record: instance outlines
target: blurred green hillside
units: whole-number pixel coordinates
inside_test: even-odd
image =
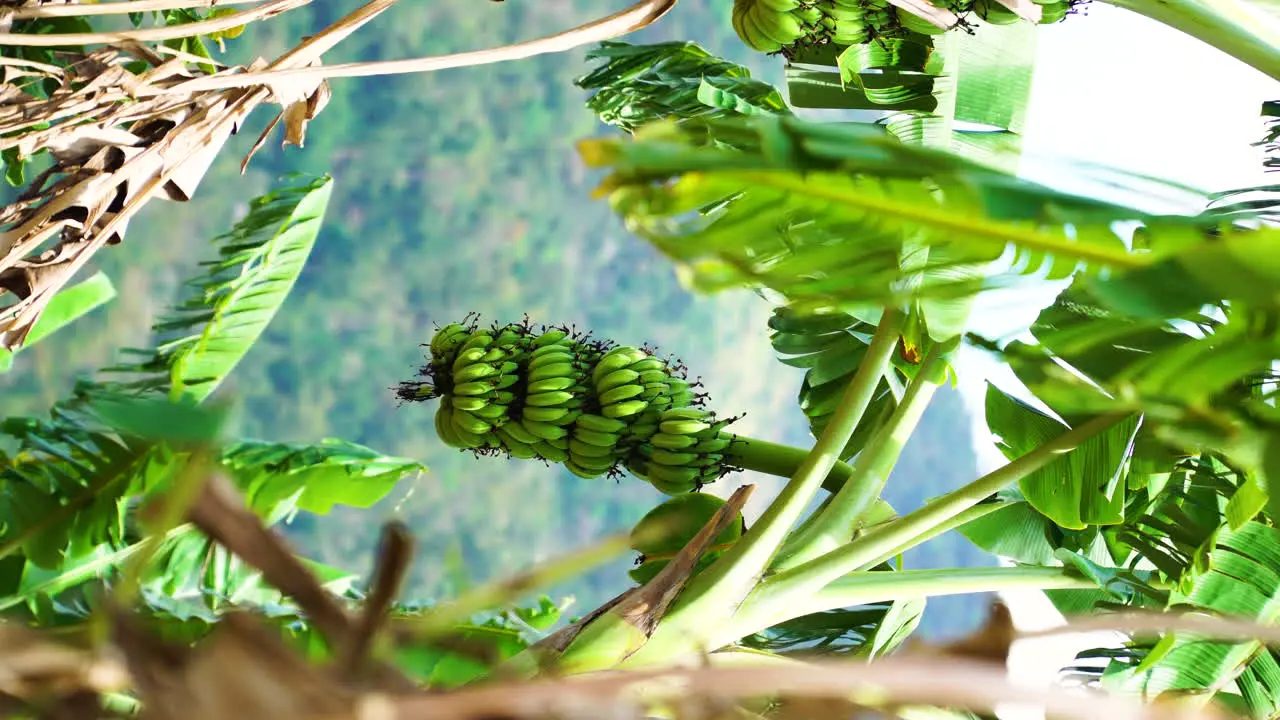
[[[398,407],[390,388],[413,375],[434,327],[476,310],[488,320],[518,320],[526,311],[534,322],[572,323],[627,344],[650,342],[681,357],[709,388],[715,409],[747,415],[734,429],[764,439],[806,445],[812,442],[795,400],[802,373],[775,361],[765,332],[770,305],[749,292],[697,298],[679,287],[668,262],[626,232],[604,202],[589,198],[598,177],[577,161],[575,140],[614,131],[597,124],[572,80],[586,71],[585,50],[521,62],[401,77],[334,80],[332,101],[310,128],[304,151],[269,142],[242,178],[237,166],[271,114],[256,114],[211,170],[191,204],[154,203],[133,223],[123,246],[105,249],[96,262],[123,289],[120,300],[21,356],[13,373],[0,377],[8,414],[41,413],[80,374],[107,363],[118,348],[147,343],[147,326],[212,250],[208,242],[280,175],[291,171],[329,172],[337,179],[327,224],[296,290],[257,347],[220,392],[238,401],[238,432],[269,439],[315,441],[331,435],[426,461],[432,470],[375,509],[296,519],[289,533],[304,551],[322,561],[366,571],[380,520],[397,513],[420,539],[411,594],[436,598],[631,526],[660,496],[638,479],[585,481],[539,463],[475,459],[444,447],[431,431],[434,404]],[[624,6],[624,2],[418,0],[402,2],[339,46],[325,62],[403,58],[487,47],[553,33]],[[904,511],[977,475],[960,396],[947,391],[935,402],[890,484],[889,500]],[[689,38],[777,83],[781,66],[746,51],[728,25],[729,0],[686,0],[656,26],[628,39],[634,43]],[[249,30],[228,49],[233,60],[273,57],[362,3],[357,0],[322,0]],[[623,588],[628,557],[555,591],[573,592],[585,610]],[[926,555],[907,558],[913,566],[950,566],[990,562],[954,534]],[[939,601],[928,625],[953,631],[978,620],[978,602]],[[761,481],[757,501],[771,496],[779,484],[768,477],[724,479],[715,492],[729,492],[739,480]]]

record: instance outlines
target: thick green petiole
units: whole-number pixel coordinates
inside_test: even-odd
[[[710,628],[706,618],[721,618],[731,614],[758,582],[792,528],[839,460],[839,456],[863,416],[883,375],[888,369],[906,318],[901,311],[886,309],[865,356],[844,394],[838,408],[815,445],[795,472],[784,489],[742,539],[705,571],[696,576],[673,605],[651,642],[636,654],[637,662],[648,655],[669,653],[671,644],[682,644],[689,648],[700,649]]]
[[[780,613],[794,618],[792,608],[846,574],[870,567],[872,562],[912,545],[917,538],[929,534],[999,490],[1046,466],[1084,441],[1109,428],[1124,418],[1126,414],[1112,414],[1098,417],[1067,432],[1033,451],[969,484],[933,501],[916,511],[872,530],[852,542],[813,560],[772,576],[760,583],[743,607],[752,606],[751,614],[761,617],[774,617]]]
[[[779,477],[789,478],[795,475],[809,453],[808,449],[794,447],[742,436],[736,436],[735,441],[725,455],[727,463],[743,469]],[[832,466],[821,486],[832,493],[837,493],[853,475],[853,468],[845,462],[837,461]]]
[[[782,570],[799,565],[848,543],[857,522],[881,494],[891,473],[935,392],[945,380],[949,358],[959,343],[959,337],[952,341],[935,344],[929,351],[912,381],[908,384],[905,395],[886,424],[880,428],[858,455],[852,467],[853,476],[820,512],[813,522],[800,529],[787,543],[787,550],[773,562],[773,569]]]
[[[1247,0],[1102,0],[1107,3],[1147,17],[1198,39],[1268,75],[1280,81],[1280,14],[1275,10]]]
[[[725,645],[786,620],[822,611],[901,599],[1016,590],[1085,589],[1098,587],[1093,581],[1060,568],[1024,567],[989,567],[982,568],[940,569],[851,573],[806,596],[784,606],[764,604],[750,598],[731,622],[720,625],[718,629],[721,633],[713,638],[713,643]]]
[[[920,545],[944,533],[1005,507],[1004,503],[985,503],[973,506],[961,512],[941,523],[899,545],[884,551],[879,555],[864,563],[863,567],[873,568]]]

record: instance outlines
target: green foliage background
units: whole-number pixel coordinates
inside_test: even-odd
[[[333,173],[336,181],[327,221],[293,296],[219,394],[237,400],[236,434],[281,442],[337,437],[424,462],[432,469],[370,512],[338,510],[327,518],[299,517],[288,530],[300,549],[322,562],[367,571],[380,520],[396,512],[411,525],[421,549],[408,591],[415,597],[440,597],[630,526],[661,498],[649,485],[634,479],[583,481],[563,470],[525,461],[477,460],[443,446],[430,428],[434,404],[398,407],[390,388],[413,374],[434,327],[476,310],[489,319],[572,323],[627,344],[653,343],[683,359],[703,380],[720,412],[748,414],[734,429],[769,440],[807,446],[812,442],[794,398],[803,373],[774,361],[765,323],[771,306],[752,294],[695,297],[680,287],[669,264],[648,245],[629,236],[604,203],[589,196],[600,176],[583,168],[573,146],[578,138],[615,132],[598,124],[572,80],[588,71],[583,50],[519,62],[420,75],[333,81],[333,100],[310,129],[305,150],[279,148],[277,135],[240,177],[239,161],[271,116],[261,110],[214,165],[191,204],[153,203],[132,226],[123,246],[105,249],[96,262],[122,289],[118,300],[19,356],[13,373],[0,377],[7,415],[38,414],[69,389],[74,377],[105,364],[120,347],[143,345],[154,315],[177,295],[177,283],[211,252],[209,242],[282,174],[298,170]],[[489,47],[552,33],[624,6],[623,2],[434,0],[401,3],[341,44],[326,63],[401,58]],[[930,409],[891,481],[887,497],[901,512],[978,475],[959,394],[945,390]],[[729,0],[683,2],[655,27],[626,39],[636,43],[688,38],[778,84],[782,66],[743,48],[728,25]],[[362,3],[357,0],[324,0],[250,29],[228,49],[233,61],[275,56]],[[627,557],[555,591],[575,593],[583,611],[624,588]],[[926,632],[958,633],[981,617],[981,598],[936,600],[923,626]],[[955,534],[908,559],[909,568],[989,564],[990,560]],[[752,475],[761,496],[772,495],[778,484]]]

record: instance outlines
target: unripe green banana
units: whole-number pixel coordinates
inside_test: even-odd
[[[472,364],[480,362],[484,358],[486,351],[480,347],[459,352],[452,366],[452,369],[455,375]]]
[[[586,479],[593,479],[605,474],[606,470],[595,471],[586,469],[577,464],[572,458],[567,458],[561,462],[571,472],[579,477]]]
[[[659,425],[661,432],[672,435],[694,435],[711,427],[708,423],[697,420],[685,419],[663,420]]]
[[[615,434],[625,431],[628,427],[627,423],[617,419],[604,417],[599,415],[587,414],[583,413],[576,421],[576,425],[580,428],[597,432]]]
[[[657,370],[666,370],[666,363],[660,359],[651,357],[648,357],[634,362],[628,368],[641,373],[648,371]]]
[[[451,410],[448,405],[442,404],[436,412],[434,421],[437,434],[446,445],[457,448],[464,448],[466,447],[456,433],[451,421]]]
[[[528,380],[532,382],[555,377],[571,377],[573,372],[573,366],[568,363],[558,363],[551,365],[543,366],[529,373]]]
[[[514,422],[510,422],[503,425],[500,429],[514,440],[532,446],[537,444],[542,439],[527,430],[522,423]]]
[[[573,348],[567,345],[557,345],[545,345],[532,350],[529,354],[530,360],[541,358],[550,355],[560,355],[567,354],[572,356]]]
[[[460,371],[454,373],[453,378],[454,382],[458,384],[462,384],[484,379],[494,375],[500,374],[500,369],[488,363],[478,363],[467,366]]]
[[[557,391],[568,390],[574,386],[576,381],[571,377],[555,377],[536,381],[529,384],[526,391],[530,394]]]
[[[568,460],[568,454],[566,450],[554,446],[547,442],[542,442],[532,445],[539,456],[551,462],[562,463]]]
[[[610,373],[602,378],[599,382],[595,383],[595,388],[598,393],[603,393],[621,386],[633,383],[642,377],[641,373],[628,369],[622,369]]]
[[[550,391],[530,395],[526,397],[525,403],[527,407],[542,407],[561,406],[574,398],[573,394],[563,391]]]
[[[503,448],[513,457],[520,459],[533,459],[538,457],[538,454],[534,448],[528,445],[521,443],[503,443]]]
[[[569,413],[568,408],[558,407],[536,407],[526,406],[521,412],[523,417],[527,419],[542,423],[553,423],[559,420]]]
[[[673,435],[659,432],[651,437],[649,441],[655,448],[660,448],[668,450],[683,450],[687,448],[691,448],[698,444],[698,440],[695,437],[687,435]]]
[[[630,384],[614,388],[605,392],[599,396],[599,400],[602,405],[609,406],[636,397],[644,392],[644,388],[638,385]]]
[[[651,463],[648,467],[648,474],[651,480],[656,480],[665,483],[682,485],[696,483],[700,474],[698,469],[690,467],[671,467]]]
[[[474,412],[483,408],[489,404],[487,399],[481,397],[471,396],[452,396],[452,405],[457,408],[465,411]]]
[[[944,28],[940,28],[935,24],[904,9],[898,8],[896,12],[898,22],[907,30],[926,35],[939,35],[948,31]]]
[[[578,425],[573,432],[573,437],[584,443],[600,447],[613,448],[617,445],[619,438],[618,434],[610,433],[606,433],[590,430]]]
[[[487,353],[487,349],[493,342],[493,337],[486,331],[480,331],[472,334],[462,346],[460,351],[464,353],[474,349],[485,350]]]
[[[598,386],[605,375],[626,368],[632,364],[631,353],[635,349],[621,346],[611,350],[600,359],[593,370],[592,377],[592,383]]]
[[[613,458],[613,450],[612,446],[601,446],[589,444],[579,440],[575,437],[569,439],[569,451],[571,455],[575,457],[598,458]]]
[[[455,407],[452,416],[455,426],[463,431],[477,435],[482,435],[488,432],[492,429],[492,425],[470,413],[459,409]]]
[[[1006,25],[1018,22],[1021,18],[1013,11],[1001,4],[996,0],[975,0],[973,10],[981,19],[995,25]]]
[[[531,434],[543,440],[552,440],[567,437],[568,431],[562,427],[531,419],[527,415],[520,421],[523,428]]]
[[[1060,0],[1056,2],[1042,2],[1042,14],[1038,24],[1053,24],[1061,21],[1071,12],[1071,3],[1064,0]]]
[[[693,445],[691,451],[704,454],[709,453],[718,453],[722,452],[732,444],[732,438],[722,436],[700,441]]]
[[[603,473],[615,467],[618,463],[616,458],[611,455],[607,456],[597,457],[587,456],[574,453],[572,449],[573,442],[571,439],[570,444],[570,460],[582,468]]]
[[[533,341],[533,347],[538,348],[551,345],[556,345],[568,337],[568,333],[564,331],[552,329],[544,332],[538,336]]]
[[[602,413],[605,417],[614,418],[628,417],[639,413],[648,407],[648,403],[644,401],[632,400],[617,403],[606,406],[602,409]]]
[[[676,452],[659,448],[655,448],[649,454],[649,459],[654,463],[665,466],[691,466],[700,458],[696,453],[688,452]]]
[[[568,351],[552,348],[553,351],[531,357],[527,366],[532,370],[560,363],[572,364],[575,360],[574,355]]]
[[[482,396],[487,394],[494,390],[493,384],[485,381],[477,381],[456,385],[453,389],[453,394],[457,396]]]

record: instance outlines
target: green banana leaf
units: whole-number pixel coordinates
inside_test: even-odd
[[[1063,454],[1044,467],[1019,481],[1019,490],[1031,506],[1063,528],[1081,530],[1090,525],[1109,525],[1123,522],[1126,496],[1125,466],[1139,423],[1138,416],[1131,416],[1083,442],[1071,452]],[[1013,460],[1036,449],[1069,430],[1068,426],[988,384],[985,409],[988,428],[1001,439],[998,447],[1007,458]]]
[[[99,271],[82,282],[66,288],[56,294],[46,306],[40,317],[27,335],[23,348],[28,348],[61,329],[114,299],[116,295],[116,290],[109,277]],[[15,351],[0,348],[0,373],[10,371],[15,358]]]
[[[406,476],[426,471],[426,466],[410,459],[386,456],[362,445],[334,439],[327,439],[315,445],[243,440],[223,446],[219,461],[245,495],[246,500],[260,516],[274,520],[300,510],[317,514],[328,514],[336,504],[366,509],[381,500]]]
[[[206,263],[206,274],[188,283],[193,292],[173,313],[154,324],[157,340],[155,349],[138,353],[142,358],[138,362],[109,368],[105,371],[142,376],[121,384],[125,388],[184,393],[199,401],[211,394],[247,353],[287,298],[315,243],[332,190],[332,180],[328,177],[296,179],[295,184],[278,189],[252,201],[249,212],[232,230],[214,240],[219,244],[218,259]]]
[[[1220,688],[1247,672],[1245,696],[1250,703],[1265,706],[1274,705],[1276,684],[1275,661],[1260,643],[1209,641],[1184,632],[1173,632],[1164,635],[1137,666],[1106,678],[1105,685],[1151,697],[1167,692],[1200,691],[1206,688]],[[1196,574],[1187,592],[1172,591],[1169,601],[1170,610],[1209,612],[1248,619],[1263,624],[1274,624],[1280,617],[1280,563],[1280,530],[1257,522],[1250,522],[1238,530],[1225,529],[1216,537],[1206,570]]]

